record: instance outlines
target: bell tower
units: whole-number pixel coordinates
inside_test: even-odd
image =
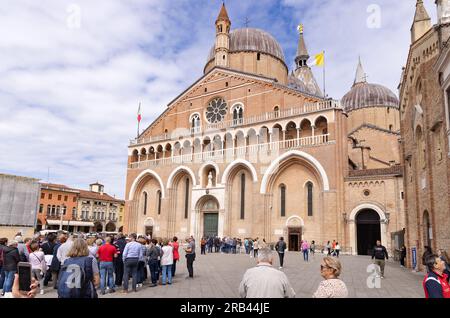
[[[229,56],[228,51],[229,53],[230,39],[230,32],[231,22],[228,16],[226,8],[224,2],[221,9],[215,24],[216,26],[216,31],[215,54],[215,65],[228,68],[229,66]]]

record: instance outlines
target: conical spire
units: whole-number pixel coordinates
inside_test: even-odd
[[[416,7],[414,19],[411,29],[411,42],[413,43],[415,42],[431,29],[431,20],[425,8],[422,0],[417,0],[416,5]]]
[[[415,22],[426,20],[430,20],[430,18],[424,6],[423,1],[424,0],[417,0],[414,21]]]
[[[224,2],[221,8],[220,12],[216,21],[216,24],[219,21],[226,21],[230,22],[230,21],[225,5],[225,3]]]
[[[366,81],[366,75],[363,68],[361,61],[361,59],[359,56],[359,60],[356,72],[354,84],[355,85],[359,83],[365,83]]]
[[[297,28],[299,32],[299,39],[297,51],[295,60],[297,69],[298,68],[303,66],[307,66],[307,61],[310,57],[307,50],[303,34],[303,26],[301,23]]]
[[[309,56],[306,46],[303,34],[303,25],[300,25],[299,28],[299,41],[297,51],[297,56],[301,57],[302,56]]]

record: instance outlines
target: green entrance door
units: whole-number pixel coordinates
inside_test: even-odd
[[[218,235],[218,217],[219,217],[218,213],[204,213],[204,231],[203,236],[206,237],[214,237]]]

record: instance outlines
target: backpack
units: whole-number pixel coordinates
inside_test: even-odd
[[[58,298],[98,298],[95,288],[92,282],[93,276],[93,258],[86,256],[82,257],[68,258],[61,267],[58,279]]]

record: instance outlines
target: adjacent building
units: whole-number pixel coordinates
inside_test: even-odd
[[[24,237],[32,237],[37,221],[37,210],[40,194],[40,185],[37,179],[11,175],[4,174],[0,174],[0,237],[6,237],[10,239],[14,238],[17,233],[21,232]]]
[[[320,245],[336,239],[347,253],[368,255],[378,238],[392,251],[398,249],[404,234],[403,170],[400,153],[400,126],[399,103],[396,95],[384,86],[367,82],[361,62],[357,68],[354,84],[341,101],[324,98],[308,64],[309,55],[302,29],[299,35],[294,70],[289,70],[282,48],[273,36],[262,30],[251,28],[231,29],[231,21],[223,4],[215,24],[216,38],[205,62],[204,75],[174,99],[163,113],[137,138],[129,144],[124,232],[144,233],[159,237],[218,236],[265,238],[267,242],[275,242],[284,235],[290,250],[298,250],[302,238]]]
[[[433,25],[422,1],[418,0],[416,4],[416,10],[411,30],[411,44],[406,65],[404,68],[399,87],[402,146],[402,161],[404,165],[404,172],[406,215],[406,245],[409,251],[408,265],[422,270],[421,257],[425,246],[430,246],[435,251],[440,248],[450,250],[450,160],[449,145],[450,123],[449,111],[450,83],[449,43],[450,29],[450,6],[448,1],[436,0],[438,22]]]
[[[124,201],[116,199],[104,192],[104,185],[97,183],[91,184],[89,191],[78,189],[70,188],[64,185],[42,183],[38,216],[37,229],[62,229],[71,232],[116,232],[119,228],[119,212],[124,209]]]

